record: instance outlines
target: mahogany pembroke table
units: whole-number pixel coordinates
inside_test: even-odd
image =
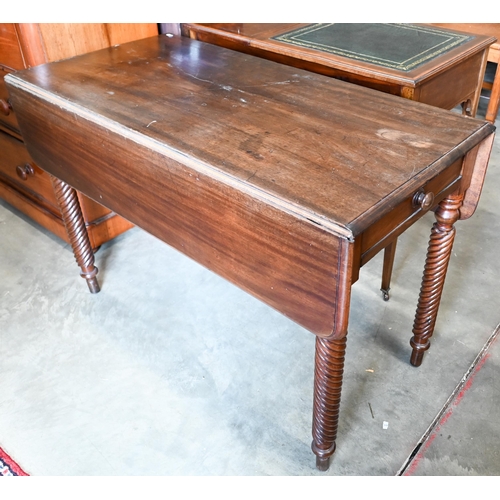
[[[419,366],[432,334],[455,232],[454,222],[471,217],[478,201],[494,135],[492,124],[206,43],[183,37],[157,36],[22,71],[5,77],[28,150],[38,165],[51,174],[78,263],[92,291],[99,291],[93,255],[82,220],[75,189],[94,199],[271,306],[316,335],[312,446],[318,468],[326,471],[335,448],[351,291],[361,267],[430,209],[437,216],[432,231],[413,331],[411,363]]]

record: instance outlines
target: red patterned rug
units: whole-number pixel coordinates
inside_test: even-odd
[[[23,471],[19,465],[6,453],[0,447],[0,476],[27,476],[30,475]]]

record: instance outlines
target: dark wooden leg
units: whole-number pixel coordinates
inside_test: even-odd
[[[324,471],[328,470],[330,463],[330,457],[334,454],[338,424],[346,342],[346,337],[338,340],[329,340],[317,337],[316,342],[315,369],[314,394],[313,423],[312,432],[313,436],[312,449],[316,456],[316,465],[319,470]]]
[[[52,183],[66,229],[76,260],[81,270],[81,276],[86,280],[91,293],[96,293],[100,291],[99,284],[96,277],[98,270],[94,265],[94,253],[92,249],[81,210],[77,194],[75,190],[59,179],[52,177]]]
[[[459,212],[463,199],[463,194],[454,194],[442,201],[435,212],[436,220],[432,228],[419,298],[413,329],[413,336],[410,343],[413,349],[410,361],[413,366],[420,366],[425,352],[430,346],[429,340],[433,333],[438,310],[455,235],[454,223],[459,219]]]
[[[495,123],[495,122],[500,104],[500,63],[498,63],[491,91],[490,98],[486,113],[485,119],[491,123]]]
[[[473,105],[471,100],[470,99],[466,99],[468,100],[462,103],[461,102],[462,111],[462,115],[472,117],[473,115],[474,114],[472,109]]]
[[[383,271],[382,274],[381,290],[383,294],[383,300],[388,301],[390,297],[389,293],[390,289],[390,285],[393,267],[397,243],[397,239],[396,239],[384,249]]]

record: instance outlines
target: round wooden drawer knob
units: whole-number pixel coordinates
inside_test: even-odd
[[[413,198],[413,206],[416,208],[420,208],[423,210],[428,210],[432,206],[434,199],[434,194],[431,192],[426,193],[423,191],[418,191]]]
[[[19,177],[23,180],[27,180],[29,176],[34,176],[35,172],[33,166],[28,163],[27,163],[23,165],[18,165],[16,168],[16,172]]]
[[[7,116],[11,113],[12,109],[12,107],[9,101],[9,100],[0,99],[0,111],[3,115]]]

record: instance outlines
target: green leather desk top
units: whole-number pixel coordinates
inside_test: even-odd
[[[385,67],[407,72],[449,51],[453,48],[474,38],[473,36],[442,30],[438,28],[396,23],[316,23],[273,37],[273,39],[290,44],[333,54]]]

